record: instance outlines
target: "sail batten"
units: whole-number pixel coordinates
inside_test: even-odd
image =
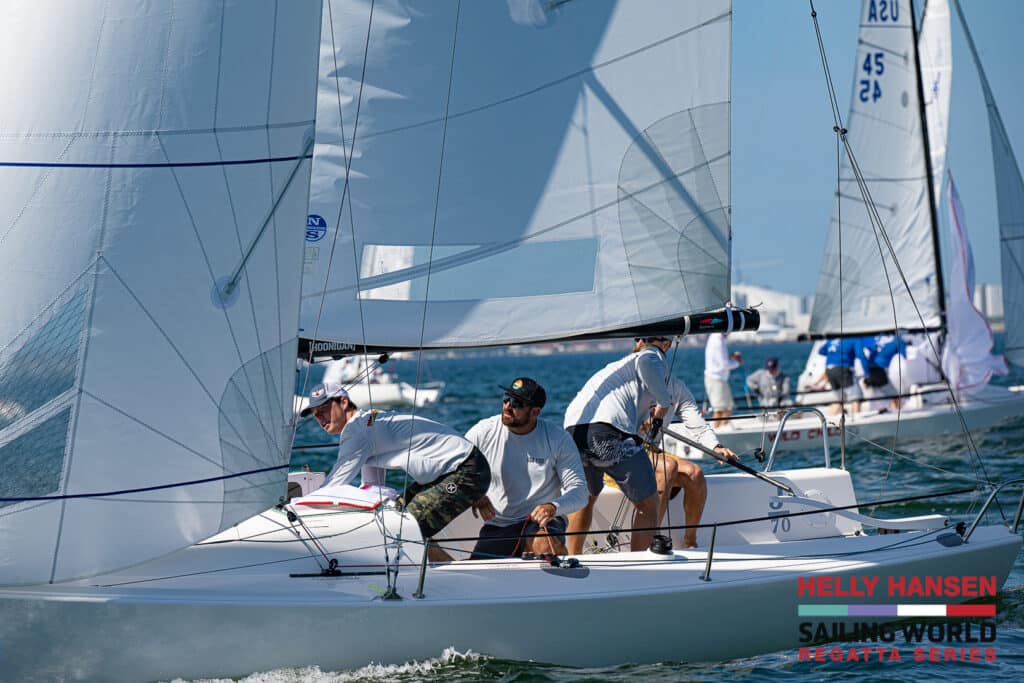
[[[475,346],[564,338],[720,308],[729,300],[730,227],[729,78],[731,2],[603,3],[586,8],[570,3],[521,14],[516,3],[434,3],[427,9],[398,3],[369,12],[359,3],[335,0],[325,5],[315,153],[303,293],[302,336],[392,348]]]

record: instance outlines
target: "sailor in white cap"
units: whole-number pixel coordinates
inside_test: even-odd
[[[340,434],[338,460],[324,485],[342,485],[351,483],[361,469],[363,484],[384,485],[385,469],[403,469],[414,481],[407,486],[398,502],[417,520],[424,539],[430,538],[486,494],[490,481],[490,470],[487,460],[477,448],[450,427],[419,416],[361,409],[351,400],[342,384],[327,382],[313,388],[308,406],[300,413],[304,417],[312,413],[322,428],[330,434]],[[442,550],[431,547],[434,559],[450,559]]]

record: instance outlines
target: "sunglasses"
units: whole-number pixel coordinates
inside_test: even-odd
[[[509,405],[513,409],[522,409],[528,405],[520,399],[507,395],[503,397],[503,403]]]

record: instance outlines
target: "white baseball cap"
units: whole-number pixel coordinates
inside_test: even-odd
[[[309,402],[306,408],[301,411],[300,415],[304,417],[308,416],[316,408],[335,398],[342,397],[349,398],[347,391],[341,384],[333,382],[326,382],[317,385],[311,390]]]

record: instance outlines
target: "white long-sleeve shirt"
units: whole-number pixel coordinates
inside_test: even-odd
[[[645,420],[651,407],[655,405],[670,408],[672,401],[667,387],[668,369],[661,351],[655,347],[648,347],[643,350],[610,363],[593,375],[582,388],[567,408],[564,423],[565,428],[583,424],[602,423],[608,424],[627,434],[635,434],[639,424]]]
[[[536,506],[545,503],[554,503],[558,515],[565,515],[583,508],[588,498],[580,457],[576,446],[569,434],[555,424],[538,418],[536,426],[530,433],[521,435],[512,432],[501,422],[501,416],[497,415],[480,421],[467,432],[466,439],[478,447],[487,459],[491,469],[491,481],[487,496],[498,514],[487,523],[498,526],[507,526],[524,521]]]
[[[381,469],[404,469],[417,483],[426,484],[454,470],[472,451],[473,445],[450,427],[419,416],[363,410],[359,410],[347,423],[340,434],[338,459],[325,485],[349,484],[362,467],[364,483],[381,484],[383,480]]]
[[[708,336],[705,349],[705,376],[724,381],[728,381],[730,371],[739,367],[740,363],[730,357],[725,337],[722,333],[713,333]]]
[[[673,375],[669,381],[669,390],[671,394],[674,409],[673,414],[677,416],[692,436],[704,446],[713,449],[720,444],[714,431],[703,418],[692,394],[683,381]]]

